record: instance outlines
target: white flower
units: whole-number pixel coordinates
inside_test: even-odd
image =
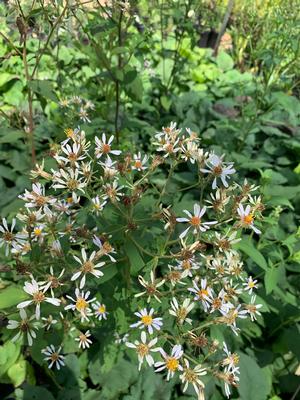
[[[58,321],[56,319],[55,320],[51,314],[46,318],[47,317],[41,317],[42,321],[44,321],[43,327],[47,330],[49,330],[53,324],[54,326]]]
[[[89,330],[88,329],[85,333],[81,332],[80,333],[78,338],[74,338],[76,339],[74,340],[79,342],[79,348],[81,348],[85,349],[90,347],[90,344],[92,344],[92,340],[90,338],[91,334]]]
[[[90,295],[90,292],[88,291],[84,293],[84,291],[80,292],[80,291],[77,287],[75,290],[75,294],[76,298],[75,299],[68,295],[66,297],[71,300],[75,304],[70,304],[65,307],[65,310],[72,309],[73,311],[77,310],[81,315],[81,319],[82,323],[85,320],[89,320],[89,318],[88,317],[92,315],[91,308],[90,310],[89,304],[96,300],[95,298],[89,299],[88,299]]]
[[[25,201],[25,207],[28,208],[35,208],[43,210],[44,214],[51,215],[51,210],[50,212],[49,206],[54,204],[56,201],[56,199],[52,197],[48,196],[45,195],[45,187],[38,182],[32,184],[32,190],[31,192],[26,189],[24,194],[19,196],[19,198]]]
[[[189,361],[185,358],[184,357],[184,362],[183,371],[180,377],[181,380],[184,385],[183,390],[184,393],[187,389],[189,384],[192,384],[197,395],[199,399],[200,397],[200,393],[201,395],[204,388],[204,384],[199,377],[207,374],[207,370],[200,365],[200,364],[195,366],[194,368],[190,368],[190,366]]]
[[[125,343],[125,345],[128,341],[129,335],[127,332],[125,335],[121,336],[116,332],[114,332],[115,342],[117,344]]]
[[[201,300],[205,312],[207,312],[210,307],[210,303],[212,302],[213,298],[213,294],[212,289],[208,286],[206,278],[200,280],[201,288],[199,288],[198,283],[195,279],[193,282],[193,288],[188,288],[189,291],[196,294],[196,295],[193,300]]]
[[[179,324],[183,324],[185,321],[190,324],[192,324],[192,320],[189,318],[187,318],[188,313],[193,309],[195,304],[188,298],[184,300],[182,306],[179,306],[177,299],[174,297],[171,302],[171,307],[172,309],[168,312],[172,315],[176,317]]]
[[[51,297],[47,297],[46,298],[45,293],[47,289],[40,287],[40,284],[34,280],[33,276],[31,282],[25,282],[24,288],[23,288],[25,292],[32,296],[32,298],[33,299],[22,302],[17,305],[17,308],[21,309],[33,304],[37,305],[36,306],[35,314],[37,321],[40,317],[40,306],[42,302],[47,302],[56,306],[59,306],[61,302],[59,299]]]
[[[189,223],[190,225],[186,230],[181,233],[179,237],[182,238],[186,236],[190,228],[192,228],[194,234],[197,234],[199,232],[204,232],[211,227],[209,226],[217,223],[217,221],[203,222],[202,223],[202,218],[206,211],[206,207],[201,208],[198,204],[194,204],[194,215],[192,215],[189,211],[185,210],[182,211],[190,218],[176,218],[177,222],[180,222]]]
[[[52,187],[55,189],[66,189],[72,192],[78,190],[84,192],[84,188],[86,187],[87,183],[86,181],[83,181],[83,177],[79,178],[80,171],[77,169],[74,170],[70,168],[66,169],[68,170],[59,169],[61,170],[57,171],[52,170],[53,174],[53,183]]]
[[[175,142],[169,141],[170,140],[163,141],[163,142],[157,149],[158,152],[165,152],[164,156],[162,157],[166,158],[172,155],[176,155],[177,152],[181,151],[181,147],[175,147],[178,146],[179,140],[178,138]]]
[[[238,354],[234,353],[232,353],[229,351],[225,342],[223,342],[223,351],[225,352],[226,358],[222,360],[222,366],[225,367],[226,367],[227,371],[230,371],[235,369],[237,364],[239,363],[239,358]]]
[[[158,296],[160,295],[160,293],[157,289],[165,283],[165,280],[163,279],[157,282],[156,281],[153,271],[151,271],[150,274],[150,281],[146,281],[140,274],[138,277],[139,282],[146,290],[135,295],[135,297],[139,297],[144,295],[148,295],[147,300],[148,304],[153,296],[158,302],[162,302],[161,301]]]
[[[217,188],[217,179],[220,178],[222,182],[225,187],[228,187],[227,179],[231,177],[229,176],[237,171],[233,168],[233,163],[224,163],[223,161],[224,155],[221,157],[216,156],[218,155],[212,154],[211,155],[207,161],[206,164],[209,169],[200,169],[201,172],[213,174],[214,178],[212,185],[212,188],[215,189]]]
[[[240,378],[236,375],[240,373],[238,367],[236,367],[230,370],[226,368],[225,367],[224,375],[223,380],[224,378],[224,383],[225,393],[227,397],[230,397],[231,392],[230,389],[230,385],[237,387],[238,385],[239,379]]]
[[[140,151],[138,154],[134,154],[133,159],[134,157],[132,168],[132,170],[136,170],[141,171],[146,169],[147,167],[144,165],[146,164],[148,160],[148,156],[146,154],[143,158]]]
[[[105,320],[107,319],[107,315],[108,313],[106,309],[106,306],[97,301],[98,302],[93,303],[92,306],[95,311],[95,313],[96,317],[100,320],[105,319]]]
[[[152,349],[153,346],[156,345],[158,339],[154,338],[147,343],[147,340],[145,331],[141,331],[141,343],[137,340],[134,341],[134,343],[126,342],[126,346],[130,348],[136,349],[136,352],[138,356],[139,366],[139,370],[140,370],[143,363],[144,359],[146,359],[146,361],[150,367],[154,364],[154,360],[150,353],[151,352],[159,351],[156,349]]]
[[[97,251],[97,255],[98,257],[106,255],[107,256],[108,256],[111,262],[116,262],[116,259],[110,254],[117,254],[117,253],[107,240],[103,241],[103,244],[100,238],[95,235],[93,237],[93,243],[101,250]]]
[[[153,328],[157,330],[160,330],[161,326],[163,325],[162,318],[154,318],[153,316],[154,310],[155,309],[151,308],[149,314],[146,308],[144,308],[139,312],[133,313],[140,318],[140,321],[134,324],[130,325],[131,328],[140,327],[140,329],[145,328],[149,329],[148,330],[149,334],[153,334]]]
[[[239,328],[237,328],[236,323],[236,319],[239,318],[243,319],[247,318],[247,315],[245,315],[249,312],[246,310],[240,310],[241,306],[241,304],[234,308],[231,308],[229,311],[220,309],[220,311],[223,316],[220,320],[228,326],[230,326],[230,327],[235,334],[238,335]]]
[[[103,162],[99,162],[99,166],[100,164],[104,171],[104,178],[111,179],[116,175],[117,175],[119,171],[118,170],[115,166],[117,164],[116,161],[112,161],[112,160],[107,154],[107,157],[105,161]]]
[[[81,289],[85,286],[86,280],[86,275],[89,273],[98,278],[104,275],[103,272],[97,269],[105,265],[105,262],[101,262],[96,264],[94,264],[94,260],[96,255],[96,251],[93,251],[88,260],[86,252],[84,248],[81,249],[82,260],[76,256],[73,256],[74,258],[81,266],[80,270],[73,274],[71,278],[71,282],[77,279],[82,275],[80,282],[80,289]]]
[[[253,280],[252,276],[249,276],[247,280],[247,282],[243,283],[243,286],[246,288],[243,290],[248,291],[249,294],[252,294],[253,290],[253,289],[257,289],[258,285],[257,287],[257,283],[258,281],[257,280]]]
[[[67,143],[66,144],[61,146],[61,149],[65,156],[56,155],[54,158],[58,163],[63,162],[67,164],[71,164],[71,166],[75,166],[74,165],[79,169],[79,165],[78,161],[83,161],[86,157],[86,156],[82,151],[81,145],[75,142],[71,145]]]
[[[54,294],[53,289],[57,289],[58,287],[63,286],[63,283],[60,282],[60,278],[64,275],[65,269],[62,269],[57,277],[56,275],[55,277],[53,268],[51,265],[50,270],[50,274],[47,275],[47,280],[40,282],[41,288],[41,289],[47,291],[50,287],[51,294],[53,298],[54,296]]]
[[[159,372],[165,369],[167,369],[168,373],[167,374],[167,380],[168,380],[173,377],[176,371],[178,370],[182,371],[183,369],[179,362],[179,361],[183,354],[183,351],[181,345],[176,345],[172,348],[171,355],[169,355],[161,348],[158,349],[164,360],[164,361],[160,362],[156,362],[154,365],[156,369],[155,372]]]
[[[65,366],[64,360],[65,358],[64,356],[60,354],[61,350],[61,346],[56,350],[53,344],[50,345],[45,348],[46,349],[41,350],[42,354],[46,355],[47,356],[43,359],[50,362],[48,367],[49,369],[52,368],[53,364],[59,370],[61,366]]]
[[[121,191],[123,188],[123,186],[118,186],[118,182],[116,181],[115,181],[111,184],[107,184],[103,186],[103,187],[105,194],[103,197],[103,199],[108,199],[108,198],[112,201],[119,201],[121,196],[123,196],[123,192],[122,194]]]
[[[250,228],[256,233],[261,235],[261,231],[257,228],[254,225],[254,217],[252,213],[251,215],[251,209],[250,205],[247,205],[245,209],[244,208],[242,204],[240,204],[237,210],[238,213],[240,218],[240,223],[243,227]]]
[[[79,111],[79,116],[80,120],[81,120],[86,123],[91,123],[91,120],[90,120],[87,112],[85,108],[83,107],[81,107]]]
[[[92,198],[93,207],[93,211],[94,211],[96,215],[100,215],[98,214],[103,210],[104,206],[107,202],[108,201],[105,201],[101,202],[99,196],[95,196],[97,197]]]
[[[4,244],[5,246],[5,255],[8,256],[10,250],[14,245],[18,245],[18,242],[16,236],[13,232],[16,223],[16,219],[13,219],[12,222],[10,229],[9,228],[7,222],[5,218],[3,218],[2,221],[2,225],[0,225],[0,230],[1,234],[0,239],[0,246],[1,248]]]
[[[254,294],[251,298],[251,300],[250,304],[246,304],[245,307],[245,308],[250,315],[251,321],[257,320],[256,315],[261,315],[260,311],[257,311],[264,305],[260,304],[255,304],[256,297]]]
[[[185,260],[179,261],[177,266],[175,266],[175,269],[182,271],[182,277],[188,277],[186,276],[192,277],[193,275],[192,271],[194,270],[198,270],[200,268],[200,264],[196,261],[194,256],[193,255],[188,258],[183,259]]]
[[[21,320],[17,321],[18,320],[9,320],[8,322],[7,329],[19,329],[19,331],[10,341],[14,342],[18,340],[24,335],[26,335],[29,347],[30,345],[31,347],[33,343],[33,339],[37,338],[36,337],[35,329],[36,331],[37,329],[37,325],[38,324],[30,322],[36,317],[34,315],[29,318],[28,319],[27,314],[24,309],[20,309],[19,313],[20,315]]]
[[[105,155],[109,154],[118,155],[122,154],[120,150],[113,150],[111,149],[111,145],[115,136],[111,135],[107,142],[107,139],[105,133],[103,133],[102,136],[102,140],[97,137],[95,137],[96,148],[95,151],[96,158],[100,158],[103,154]]]

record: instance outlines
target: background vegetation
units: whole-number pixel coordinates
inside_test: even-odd
[[[258,293],[267,310],[256,324],[244,327],[239,338],[230,338],[232,346],[245,354],[241,367],[241,382],[234,398],[257,400],[297,399],[300,388],[299,306],[300,270],[299,222],[300,186],[300,135],[299,64],[300,4],[298,0],[254,1],[205,1],[181,0],[113,2],[105,1],[24,1],[4,1],[0,5],[0,122],[0,163],[1,216],[11,218],[16,214],[21,203],[17,196],[30,185],[29,172],[33,165],[51,153],[56,143],[65,137],[64,130],[80,125],[90,139],[104,131],[115,134],[120,147],[124,151],[130,148],[147,150],[149,139],[156,131],[173,121],[199,132],[202,144],[212,146],[218,154],[227,153],[242,177],[260,185],[265,206],[263,233],[259,238],[240,244],[248,270],[261,284]],[[119,307],[98,336],[99,346],[98,354],[75,356],[73,348],[66,343],[69,371],[58,378],[57,385],[53,388],[53,379],[40,366],[40,356],[34,347],[31,355],[22,353],[20,346],[7,342],[7,332],[3,328],[0,360],[1,398],[31,399],[43,397],[47,399],[189,399],[189,394],[182,396],[175,384],[165,384],[160,377],[148,371],[138,374],[136,364],[129,359],[126,350],[111,345],[109,339],[116,330],[125,334],[126,320]],[[20,294],[16,288],[22,272],[6,259],[3,250],[1,257],[0,325],[5,327],[11,307],[18,303]],[[207,385],[207,398],[213,400],[223,399],[223,395],[213,386]],[[111,291],[119,278],[115,277],[100,290]],[[221,341],[223,333],[220,329],[213,334]],[[75,96],[81,96],[84,104],[77,104]],[[188,173],[181,178],[188,184]],[[70,102],[70,107],[65,107],[65,100]]]

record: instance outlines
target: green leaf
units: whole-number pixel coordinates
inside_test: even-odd
[[[58,102],[58,99],[54,91],[52,82],[45,80],[34,80],[30,82],[29,81],[29,85],[32,90],[36,93],[40,94],[42,96],[55,102]]]
[[[268,270],[268,266],[266,261],[264,257],[254,246],[252,242],[249,238],[244,237],[236,246],[236,247],[247,255],[259,266],[266,271]]]
[[[7,372],[7,374],[11,381],[15,387],[20,386],[24,381],[26,377],[27,360],[21,359],[16,363],[9,368]]]
[[[7,342],[2,346],[0,346],[0,358],[1,362],[0,367],[0,377],[4,374],[5,374],[8,369],[15,363],[18,358],[20,354],[21,348],[20,346],[12,342]]]
[[[266,272],[264,277],[264,281],[266,289],[266,294],[270,294],[276,286],[279,280],[281,274],[280,273],[280,269],[278,268],[272,267],[274,268],[269,268]]]
[[[221,70],[226,71],[230,70],[233,68],[234,64],[233,60],[228,54],[224,52],[220,52],[217,57],[216,60],[217,65]]]
[[[145,264],[136,246],[129,239],[126,243],[125,250],[130,262],[130,269],[131,273],[135,276],[138,272],[144,265]]]
[[[240,395],[240,400],[266,400],[268,395],[271,390],[271,383],[268,379],[266,372],[261,368],[259,366],[253,358],[245,354],[239,353],[240,359],[239,365],[240,369],[240,380],[238,388],[238,391]]]
[[[27,300],[28,296],[23,290],[23,289],[15,285],[11,285],[1,289],[0,296],[0,309],[5,309],[16,305],[22,301]]]

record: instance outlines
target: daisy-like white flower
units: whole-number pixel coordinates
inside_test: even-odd
[[[53,365],[59,370],[60,370],[61,366],[65,366],[65,362],[64,361],[65,357],[64,356],[60,354],[61,350],[61,346],[56,350],[53,344],[50,345],[45,348],[46,349],[41,350],[42,354],[46,355],[47,356],[43,359],[50,362],[49,363],[48,368],[51,369]]]
[[[251,321],[255,321],[257,319],[256,316],[257,315],[261,316],[259,309],[264,306],[261,304],[255,304],[256,297],[254,294],[251,298],[250,304],[247,304],[246,303],[245,308],[249,314],[251,319]]]
[[[41,303],[46,302],[56,306],[59,306],[61,302],[59,299],[51,297],[47,297],[46,298],[45,293],[47,289],[44,288],[42,289],[39,283],[32,277],[32,281],[30,282],[25,282],[24,288],[23,288],[25,292],[32,296],[31,300],[24,301],[18,304],[16,308],[21,309],[27,307],[33,303],[36,307],[35,311],[36,319],[39,320],[40,318],[40,307]]]
[[[95,212],[96,215],[100,215],[99,214],[103,209],[107,201],[103,201],[102,203],[98,195],[91,200],[93,205],[93,207],[92,211]]]
[[[198,157],[198,145],[194,141],[188,140],[187,143],[182,145],[183,156],[182,157],[185,161],[189,161],[188,160],[193,164],[194,164]]]
[[[139,366],[139,370],[141,370],[141,367],[145,359],[147,363],[150,367],[154,364],[154,360],[151,354],[149,353],[154,352],[159,350],[155,348],[152,347],[156,345],[158,339],[154,338],[147,343],[147,339],[145,331],[141,331],[141,341],[135,340],[134,343],[126,342],[127,347],[135,349],[138,356]]]
[[[224,374],[222,374],[222,377],[224,381],[224,387],[226,396],[229,398],[231,394],[230,386],[238,387],[239,377],[238,375],[240,372],[238,367],[234,367],[236,368],[228,370],[230,369],[225,368]]]
[[[205,312],[207,312],[213,299],[213,292],[209,285],[208,284],[206,278],[200,280],[200,288],[198,285],[198,281],[194,280],[193,283],[193,288],[188,288],[189,291],[196,294],[195,295],[194,300],[200,300],[202,303]]]
[[[202,393],[205,386],[200,377],[206,375],[208,371],[199,364],[194,367],[195,368],[191,368],[189,362],[185,357],[184,359],[184,364],[182,373],[180,376],[181,381],[184,385],[183,390],[184,393],[187,389],[189,384],[192,384],[196,393],[199,399]]]
[[[186,282],[182,281],[186,276],[186,275],[177,268],[172,266],[173,265],[168,265],[169,271],[169,273],[165,276],[165,280],[170,282],[172,286],[176,286],[177,284],[186,285]]]
[[[105,305],[97,301],[98,302],[93,303],[92,306],[95,311],[95,316],[100,320],[105,319],[105,320],[107,319],[107,315],[108,313]]]
[[[64,108],[69,106],[70,102],[70,100],[66,98],[65,99],[61,99],[59,102],[59,105]]]
[[[80,96],[75,95],[73,96],[72,96],[70,101],[74,104],[78,104],[77,105],[81,104],[83,100]]]
[[[258,281],[257,280],[253,280],[252,276],[249,276],[247,280],[248,281],[243,283],[244,289],[246,292],[247,290],[249,294],[252,294],[253,290],[253,289],[257,289],[258,285],[257,287],[257,283]]]
[[[83,107],[81,107],[78,114],[80,119],[81,120],[85,123],[91,123],[91,119],[90,121],[89,116],[87,110]]]
[[[239,357],[237,353],[232,353],[229,351],[227,346],[225,342],[223,342],[223,351],[224,351],[226,356],[221,362],[222,366],[227,368],[226,369],[229,371],[234,370],[239,362]]]
[[[230,327],[235,334],[238,335],[239,328],[237,328],[236,324],[236,320],[239,318],[243,319],[247,318],[247,315],[248,311],[246,310],[240,310],[241,306],[241,304],[240,304],[236,307],[232,308],[228,311],[222,310],[220,310],[222,315],[224,316],[219,319],[221,323],[223,323]]]
[[[31,234],[33,242],[34,241],[38,241],[36,242],[42,243],[46,234],[48,234],[44,231],[45,225],[43,224],[39,224],[41,225],[36,225],[33,229]]]
[[[47,330],[48,330],[53,326],[51,325],[55,325],[58,321],[56,319],[55,320],[51,314],[46,318],[47,317],[42,317],[41,320],[44,321],[43,327]]]
[[[54,271],[53,266],[50,266],[50,274],[47,275],[47,280],[40,282],[41,288],[41,289],[47,291],[50,287],[51,294],[53,298],[54,296],[53,288],[54,289],[56,289],[63,285],[63,284],[60,280],[64,274],[65,270],[66,269],[62,269],[57,277],[54,273]]]
[[[215,232],[216,239],[216,243],[217,249],[221,252],[227,253],[231,251],[232,245],[233,245],[237,243],[241,240],[240,238],[236,238],[237,234],[237,231],[232,232],[232,234],[229,230],[226,234],[222,235],[218,232]]]
[[[140,274],[138,277],[139,282],[146,290],[135,295],[135,297],[139,297],[144,295],[148,295],[147,300],[148,304],[150,302],[152,297],[154,297],[158,302],[162,302],[159,298],[160,293],[157,289],[165,283],[164,279],[161,280],[156,282],[156,281],[153,270],[150,273],[150,281],[146,281]]]
[[[35,317],[34,315],[29,318],[28,319],[27,314],[24,309],[20,309],[19,313],[20,315],[20,320],[9,320],[8,322],[7,329],[17,329],[20,331],[10,340],[13,342],[18,341],[21,337],[26,336],[27,340],[29,346],[32,346],[33,342],[33,339],[37,338],[36,337],[36,333],[34,331],[38,329],[36,323],[32,323],[32,321]]]
[[[58,155],[54,157],[58,163],[63,162],[72,166],[77,166],[75,167],[79,168],[79,164],[78,162],[83,160],[87,157],[86,156],[82,151],[81,144],[75,142],[71,145],[67,143],[66,144],[61,146],[61,149],[64,154],[65,155]]]
[[[93,237],[93,242],[100,250],[97,251],[97,257],[101,257],[105,255],[108,256],[111,262],[116,262],[116,259],[111,255],[113,254],[117,254],[117,253],[113,247],[111,245],[108,240],[105,240],[101,241],[101,239],[95,235]]]
[[[191,271],[197,270],[200,268],[200,264],[196,261],[194,256],[192,255],[191,257],[187,258],[183,259],[185,260],[178,261],[178,265],[174,268],[184,272],[181,275],[184,277],[190,276],[188,277],[193,277],[193,272]]]
[[[217,311],[221,312],[228,313],[230,309],[234,307],[231,303],[226,301],[227,295],[223,287],[219,292],[218,296],[214,297],[213,298],[211,302],[210,307],[211,308],[210,313]]]
[[[224,155],[220,157],[212,153],[206,163],[208,169],[201,169],[200,168],[201,172],[212,174],[214,177],[212,185],[212,188],[215,189],[217,188],[217,179],[220,178],[222,182],[222,184],[226,187],[228,187],[227,179],[229,179],[231,175],[235,173],[236,172],[234,168],[233,167],[233,163],[224,163],[223,161]]]
[[[165,158],[166,158],[172,155],[177,155],[175,154],[181,151],[181,149],[179,146],[179,139],[178,139],[174,142],[168,140],[164,141],[163,142],[157,149],[158,152],[163,152],[166,153],[162,156]]]
[[[0,225],[0,247],[5,246],[5,253],[7,257],[8,255],[10,250],[13,246],[15,244],[17,245],[18,243],[16,239],[16,235],[13,232],[16,223],[16,219],[12,219],[12,223],[10,229],[8,226],[7,221],[4,217],[2,220],[2,225]]]
[[[61,169],[58,171],[52,170],[53,174],[52,179],[53,179],[53,183],[52,187],[55,189],[66,189],[72,192],[79,190],[83,192],[84,192],[84,188],[86,187],[87,183],[85,180],[84,182],[82,177],[79,177],[80,171],[77,169],[74,170],[70,168],[66,170]]]
[[[133,159],[133,161],[132,170],[136,170],[141,171],[146,169],[148,168],[144,165],[146,164],[148,160],[148,156],[146,154],[143,158],[140,151],[138,154],[134,154]]]
[[[197,234],[199,232],[204,232],[210,228],[210,225],[216,224],[218,222],[216,221],[202,222],[202,218],[206,211],[206,207],[201,208],[198,204],[194,204],[194,215],[192,215],[189,211],[185,210],[182,211],[186,214],[187,214],[188,218],[185,217],[181,218],[176,218],[177,222],[185,223],[189,223],[189,227],[179,235],[180,238],[184,238],[187,234],[190,229],[192,229],[193,234]]]
[[[244,210],[244,206],[241,204],[240,204],[237,210],[238,213],[240,218],[240,223],[242,227],[249,228],[253,230],[256,234],[261,234],[261,231],[257,228],[254,225],[254,217],[252,213],[251,212],[251,206],[249,205],[248,204]]]
[[[103,186],[104,191],[105,195],[103,197],[104,201],[105,200],[109,198],[112,202],[119,201],[123,194],[121,191],[123,188],[123,186],[118,186],[118,182],[116,180],[111,184],[107,184]]]
[[[115,177],[118,173],[119,172],[117,168],[116,169],[117,164],[116,161],[112,161],[112,160],[107,154],[107,157],[105,161],[103,163],[102,161],[98,163],[100,164],[103,169],[104,174],[104,178],[109,179],[111,179]]]
[[[79,337],[75,338],[76,339],[74,340],[79,342],[79,348],[81,348],[85,349],[90,347],[90,344],[92,344],[92,340],[90,339],[91,335],[90,331],[88,329],[85,333],[81,332],[80,331]]]
[[[82,248],[81,253],[82,257],[82,261],[78,256],[73,256],[73,258],[81,265],[80,270],[76,272],[72,275],[71,280],[72,281],[76,280],[82,275],[80,282],[80,289],[81,289],[85,286],[86,280],[86,276],[87,274],[91,274],[97,278],[98,278],[104,275],[102,271],[98,270],[98,269],[104,265],[105,265],[105,262],[94,263],[96,253],[94,250],[88,259],[86,252],[84,248]]]
[[[95,151],[96,158],[99,158],[103,156],[101,155],[105,155],[112,154],[117,156],[121,154],[121,151],[119,150],[112,150],[111,145],[113,141],[114,137],[113,135],[107,140],[105,133],[103,133],[101,139],[97,138],[99,137],[95,137],[96,148]]]
[[[187,323],[192,324],[192,320],[189,318],[187,318],[188,313],[193,309],[195,304],[188,298],[184,300],[183,304],[180,306],[178,303],[177,299],[174,297],[171,302],[171,310],[169,310],[169,313],[177,318],[178,323],[181,325],[186,321]]]
[[[173,377],[176,371],[178,370],[182,371],[183,369],[179,362],[179,361],[183,354],[183,351],[181,345],[176,345],[172,348],[171,355],[169,355],[161,348],[157,349],[160,353],[164,360],[165,361],[156,362],[154,365],[156,369],[155,372],[159,372],[165,369],[167,369],[167,380],[168,380]]]
[[[182,130],[177,128],[177,123],[175,122],[171,122],[169,126],[165,127],[163,127],[161,132],[158,132],[155,136],[155,138],[159,140],[161,142],[163,138],[170,139],[168,140],[175,141],[179,135],[181,131]]]
[[[85,320],[89,320],[89,318],[88,317],[92,315],[91,308],[89,307],[90,303],[94,302],[96,300],[95,298],[89,299],[90,293],[89,291],[88,291],[84,293],[84,291],[80,292],[80,291],[77,287],[75,290],[75,299],[69,295],[65,296],[73,302],[73,304],[66,305],[65,310],[73,309],[71,310],[76,311],[74,310],[78,311],[81,315],[81,319],[82,323]]]
[[[158,317],[159,318],[154,318],[153,313],[154,313],[154,309],[152,307],[148,313],[146,307],[139,312],[134,313],[136,316],[140,318],[140,321],[129,326],[132,328],[138,327],[141,329],[145,328],[148,329],[149,334],[153,334],[153,328],[157,330],[160,330],[162,325],[163,325],[162,318]]]
[[[228,195],[228,191],[223,188],[219,189],[217,189],[214,193],[210,193],[210,200],[204,200],[209,204],[208,208],[212,208],[215,212],[220,213],[224,213],[225,211],[225,207],[229,202],[231,198],[232,197]]]
[[[32,190],[31,192],[26,189],[24,194],[19,196],[19,198],[25,201],[25,207],[28,208],[35,208],[43,210],[44,213],[48,215],[50,214],[51,216],[51,210],[50,212],[49,206],[53,205],[56,201],[56,199],[50,196],[46,196],[45,193],[45,187],[38,182],[32,184]]]

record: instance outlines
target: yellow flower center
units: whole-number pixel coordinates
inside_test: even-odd
[[[199,217],[195,216],[194,216],[190,219],[189,223],[194,226],[199,226],[201,222],[201,219]]]
[[[141,320],[143,324],[147,326],[152,324],[153,319],[152,316],[148,315],[144,315],[146,316],[142,316]]]
[[[71,204],[73,202],[73,198],[72,197],[68,197],[67,200],[66,200],[68,204]]]
[[[204,289],[202,289],[198,291],[199,298],[200,296],[201,298],[205,296],[208,296],[209,295],[208,290]]]
[[[68,138],[72,138],[74,136],[74,132],[73,129],[69,128],[68,128],[64,130],[64,132]]]
[[[177,359],[172,357],[170,358],[166,361],[166,365],[167,369],[173,372],[174,372],[178,369],[179,363]]]
[[[106,309],[107,308],[103,305],[98,308],[98,312],[102,314],[105,313]]]
[[[249,288],[251,288],[255,287],[255,283],[252,281],[251,280],[248,284]]]
[[[75,179],[71,179],[67,182],[67,186],[70,190],[74,190],[78,188],[78,181]]]
[[[82,311],[84,310],[88,307],[88,303],[87,302],[84,298],[80,297],[78,297],[76,303],[76,308],[78,311]]]
[[[90,261],[86,261],[82,266],[82,271],[85,273],[92,272],[94,268],[94,264]]]
[[[42,230],[39,228],[35,228],[34,231],[35,236],[40,236],[42,234]]]

